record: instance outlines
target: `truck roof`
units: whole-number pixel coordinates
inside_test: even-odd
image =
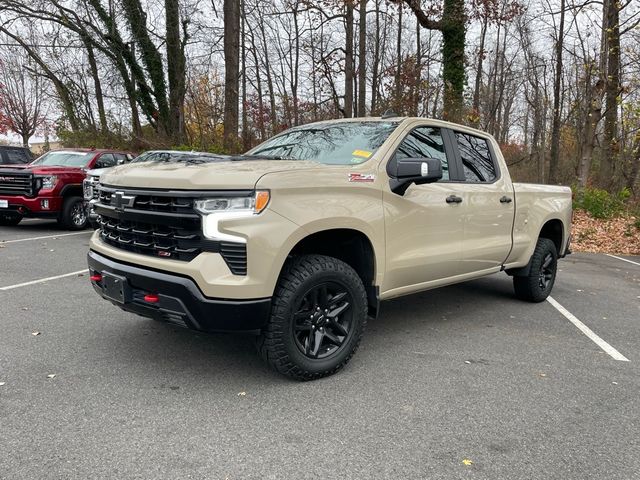
[[[439,126],[443,128],[449,128],[459,130],[461,130],[486,137],[491,137],[490,133],[468,126],[446,121],[439,119],[427,117],[392,116],[386,117],[376,116],[374,117],[366,117],[346,118],[327,120],[323,120],[299,126],[299,128],[304,128],[305,126],[312,125],[328,124],[350,122],[399,122],[397,123],[420,121],[426,121],[435,126]]]

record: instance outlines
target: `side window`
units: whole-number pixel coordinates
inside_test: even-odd
[[[465,178],[467,182],[479,183],[486,182],[491,182],[497,178],[496,169],[491,154],[487,140],[479,137],[458,132],[455,132],[458,147],[462,161]]]
[[[94,168],[99,169],[113,167],[117,165],[117,162],[113,154],[102,154],[96,163]]]
[[[443,175],[442,180],[449,180],[449,174],[448,161],[446,156],[444,142],[439,128],[429,127],[418,127],[410,132],[400,145],[396,153],[396,159],[411,158],[431,158],[440,160],[442,164]]]
[[[27,155],[25,151],[17,149],[6,149],[5,152],[8,164],[22,164],[29,163],[31,160]]]
[[[117,165],[120,165],[128,162],[129,161],[126,155],[122,154],[114,154],[114,155],[116,159]]]

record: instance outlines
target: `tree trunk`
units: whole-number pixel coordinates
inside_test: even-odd
[[[353,116],[353,81],[354,77],[353,54],[354,14],[353,0],[347,0],[346,4],[345,27],[345,83],[344,106],[344,118],[350,118]]]
[[[443,56],[444,108],[443,116],[445,120],[461,123],[463,110],[463,93],[465,77],[464,55],[466,30],[466,17],[464,0],[444,0],[442,23],[443,44],[442,51]]]
[[[554,95],[553,114],[552,137],[549,171],[549,183],[554,184],[558,182],[560,140],[561,114],[560,110],[562,74],[563,74],[563,54],[565,11],[566,0],[560,0],[560,19],[558,36],[555,47],[556,53],[556,66],[554,80]]]
[[[475,122],[476,126],[479,125],[480,109],[480,91],[482,86],[483,64],[485,52],[485,43],[488,24],[488,15],[483,16],[479,49],[478,56],[474,89],[473,102],[472,106],[474,115],[479,119]]]
[[[240,2],[236,0],[224,0],[224,46],[225,68],[225,95],[224,118],[224,147],[227,152],[234,153],[238,151],[239,95],[239,64],[240,30]]]
[[[395,113],[402,115],[403,113],[402,98],[402,41],[403,19],[403,4],[398,5],[399,10],[398,15],[398,30],[396,40],[396,64],[395,81],[394,106]]]
[[[148,76],[152,86],[152,93],[156,104],[157,110],[152,112],[152,116],[157,122],[157,129],[160,134],[165,135],[172,136],[169,108],[166,95],[167,91],[165,77],[165,70],[160,52],[154,43],[151,39],[147,25],[146,19],[147,19],[146,13],[139,0],[122,0],[122,5],[126,14],[133,37],[140,48],[140,53],[142,61],[145,66]]]
[[[180,145],[184,143],[185,139],[184,106],[184,101],[186,90],[186,60],[184,50],[184,45],[180,33],[180,16],[178,0],[165,0],[166,20],[166,37],[167,69],[169,85],[169,131],[173,145]]]
[[[619,156],[618,127],[618,97],[621,91],[620,78],[620,39],[619,10],[620,6],[617,0],[606,0],[607,50],[608,54],[607,71],[607,78],[605,94],[606,107],[604,117],[604,129],[602,155],[599,173],[599,184],[606,189],[613,189],[618,187],[618,173],[616,169],[616,163]]]
[[[376,0],[375,7],[375,36],[374,55],[372,69],[372,89],[371,110],[371,114],[374,115],[377,113],[378,101],[378,95],[380,55],[381,32],[380,31],[381,27],[380,18],[380,0]]]
[[[367,0],[360,0],[359,31],[359,47],[358,88],[358,117],[362,117],[366,116],[366,52],[367,18]]]
[[[92,79],[94,84],[95,94],[100,124],[100,130],[102,134],[107,134],[108,128],[106,114],[104,103],[104,98],[99,74],[96,60],[93,47],[89,38],[84,35],[82,39],[85,46]]]

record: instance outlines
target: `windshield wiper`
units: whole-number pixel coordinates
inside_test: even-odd
[[[237,155],[232,157],[232,161],[238,161],[250,159],[251,160],[287,160],[288,158],[282,156],[272,155],[252,154],[250,155]]]

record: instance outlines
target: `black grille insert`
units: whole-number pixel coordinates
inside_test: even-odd
[[[114,247],[134,253],[182,261],[191,261],[203,252],[219,252],[234,275],[247,275],[247,253],[245,244],[212,240],[205,238],[203,234],[201,217],[194,209],[195,198],[186,196],[177,196],[168,191],[166,195],[154,192],[116,189],[101,186],[99,196],[95,209],[99,216],[100,236],[104,242]]]
[[[32,173],[21,172],[2,170],[0,170],[0,194],[22,196],[34,196],[35,192],[34,183],[34,178]]]

